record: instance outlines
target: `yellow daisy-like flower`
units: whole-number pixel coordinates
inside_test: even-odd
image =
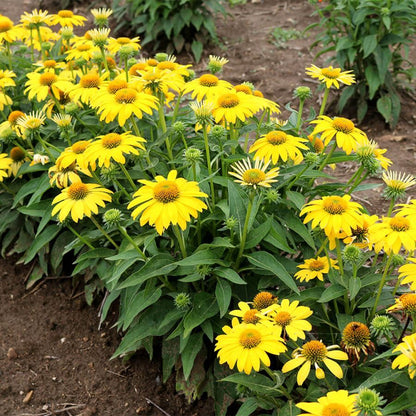
[[[77,222],[85,216],[90,217],[94,214],[98,214],[98,207],[104,207],[106,202],[111,202],[112,198],[111,197],[112,191],[102,187],[98,184],[90,183],[76,182],[63,189],[60,194],[53,199],[52,204],[56,206],[52,209],[52,215],[59,213],[58,217],[60,222],[64,221],[70,214],[73,221]]]
[[[416,246],[416,224],[403,216],[397,215],[393,217],[383,217],[382,222],[373,224],[369,229],[369,241],[374,244],[374,251],[377,253],[384,248],[384,252],[397,254],[403,248],[409,251],[415,250]]]
[[[359,410],[355,410],[355,405],[357,394],[349,395],[348,390],[340,390],[328,392],[326,396],[320,397],[317,401],[312,403],[308,402],[301,402],[295,405],[307,413],[301,413],[300,416],[358,416]]]
[[[140,223],[141,227],[147,223],[155,226],[158,233],[162,234],[164,230],[168,228],[170,224],[174,225],[178,224],[182,230],[186,230],[186,224],[191,220],[191,216],[196,218],[198,213],[207,208],[206,204],[198,198],[208,197],[206,193],[201,192],[197,182],[189,181],[182,178],[177,178],[177,170],[171,170],[166,178],[159,175],[155,178],[156,182],[145,180],[138,181],[144,185],[133,195],[134,199],[129,203],[128,208],[137,207],[132,211],[132,216],[135,220],[140,213],[141,214]]]
[[[34,64],[37,68],[36,68],[35,72],[57,72],[57,70],[61,70],[65,68],[66,64],[63,62],[58,62],[53,59],[49,59],[42,61],[38,61],[38,62]]]
[[[375,349],[374,345],[370,339],[370,331],[368,327],[364,323],[354,321],[347,324],[342,333],[342,338],[341,347],[346,351],[349,356],[350,360],[353,364],[357,364],[360,358],[360,353],[362,353],[366,356],[373,353]]]
[[[13,159],[9,157],[6,153],[1,153],[0,156],[0,182],[3,182],[3,179],[8,177],[11,166],[13,162]]]
[[[26,131],[33,131],[39,129],[44,123],[46,119],[46,116],[44,115],[42,111],[35,111],[37,112],[32,112],[21,116],[17,119],[16,123],[18,127]]]
[[[191,66],[192,65],[182,65],[174,61],[177,59],[173,56],[169,56],[166,60],[158,63],[156,67],[159,70],[163,71],[174,72],[179,75],[183,77],[185,77],[189,76],[189,72],[187,68]]]
[[[6,16],[0,15],[0,44],[4,43],[5,42],[11,43],[22,37],[23,29],[17,26],[14,26],[14,24],[12,20]]]
[[[269,307],[274,304],[277,303],[277,297],[271,293],[266,291],[263,291],[254,296],[253,301],[253,307],[261,311],[262,310]]]
[[[100,26],[106,26],[108,23],[108,18],[113,14],[113,10],[105,8],[100,8],[96,9],[91,9],[90,11],[94,18],[94,24]]]
[[[60,27],[67,27],[80,26],[84,26],[84,22],[88,20],[84,17],[80,15],[76,15],[70,10],[61,10],[56,14],[51,15],[51,25],[56,25],[58,24],[62,26]]]
[[[304,263],[296,267],[303,269],[295,273],[295,278],[300,280],[301,282],[305,281],[307,282],[313,279],[317,278],[321,281],[323,281],[323,275],[329,273],[330,267],[336,269],[340,269],[337,265],[337,260],[330,259],[330,265],[327,257],[318,257],[316,258],[305,259]]]
[[[252,100],[258,105],[258,111],[264,110],[268,110],[272,114],[279,114],[280,112],[279,105],[271,100],[267,99],[263,96],[258,94],[254,94],[254,92],[249,85],[243,83],[238,85],[234,86],[234,90],[238,92],[242,92],[246,94],[251,96]]]
[[[327,116],[323,115],[318,117],[318,119],[311,122],[311,124],[316,124],[311,134],[313,136],[320,135],[326,146],[335,137],[336,142],[338,147],[342,148],[347,154],[349,154],[357,149],[357,145],[363,143],[367,143],[368,139],[365,133],[359,129],[355,127],[354,123],[350,120],[342,117],[336,117],[333,119]]]
[[[11,97],[5,94],[0,92],[0,111],[2,111],[6,106],[10,106],[14,103],[13,102],[11,98]]]
[[[209,55],[209,60],[207,66],[207,67],[210,71],[210,72],[214,74],[221,71],[224,65],[228,63],[230,61],[229,60],[223,57],[219,57],[214,55]]]
[[[81,58],[88,62],[91,60],[94,55],[100,51],[98,47],[94,45],[92,41],[83,41],[75,44],[74,47],[65,52],[67,55],[65,59],[68,61],[76,60]]]
[[[33,44],[34,49],[41,51],[41,43],[45,42],[49,42],[52,44],[59,39],[60,39],[60,35],[52,30],[48,27],[44,26],[39,26],[40,37],[38,31],[39,30],[29,29],[25,29],[23,35],[22,33],[22,38],[27,46],[31,48]]]
[[[399,208],[396,212],[400,215],[405,217],[409,219],[409,220],[413,222],[416,221],[416,199],[412,199],[408,202],[410,203],[402,204],[396,204]]]
[[[58,169],[64,169],[69,167],[75,164],[83,169],[88,170],[88,161],[86,157],[85,152],[92,140],[84,141],[86,140],[82,140],[75,143],[71,146],[66,148],[60,155],[57,159],[56,162]],[[90,169],[95,170],[96,166],[93,162]]]
[[[315,340],[305,343],[301,348],[297,348],[292,354],[294,358],[285,363],[281,372],[286,373],[300,366],[297,376],[297,381],[298,385],[302,385],[310,373],[311,366],[315,366],[315,374],[318,379],[322,379],[326,377],[323,369],[319,365],[323,362],[332,374],[333,374],[338,378],[343,378],[343,372],[341,366],[333,360],[347,360],[348,356],[345,352],[341,351],[337,345],[327,347],[320,341]]]
[[[22,137],[22,129],[17,125],[17,121],[20,117],[24,116],[24,113],[18,110],[15,110],[10,113],[7,120],[0,124],[0,135],[7,130],[11,129],[13,131],[20,137]]]
[[[183,89],[184,83],[183,77],[178,73],[167,70],[161,70],[156,67],[148,67],[147,69],[138,71],[138,77],[133,77],[132,81],[138,90],[142,90],[157,96],[159,92],[163,92],[166,97],[170,89],[174,91],[179,92]]]
[[[0,89],[11,86],[15,86],[16,85],[14,80],[12,79],[17,76],[16,75],[13,71],[7,70],[0,70]]]
[[[415,185],[416,183],[416,178],[412,175],[408,175],[394,171],[383,172],[382,178],[386,185],[385,194],[387,198],[392,199],[397,199],[401,197],[405,196],[407,189]]]
[[[101,76],[95,71],[91,71],[81,77],[78,84],[74,85],[66,91],[71,99],[75,101],[80,101],[86,104],[89,104],[93,97],[97,94],[98,90],[102,83],[108,73]]]
[[[241,300],[238,304],[239,309],[234,310],[228,313],[233,316],[235,316],[241,318],[242,323],[249,324],[256,324],[262,319],[262,315],[261,315],[259,310],[250,307],[250,306],[247,302],[243,302]]]
[[[28,94],[29,101],[35,98],[39,102],[45,100],[50,94],[54,97],[59,99],[60,95],[60,91],[67,90],[73,87],[73,85],[70,81],[63,77],[52,72],[47,71],[43,73],[36,72],[32,72],[27,74],[27,78],[30,79],[24,84],[27,88],[23,91]]]
[[[382,169],[387,170],[392,163],[392,161],[383,155],[387,152],[387,149],[380,149],[375,141],[371,140],[366,141],[368,142],[357,143],[356,153],[358,158],[361,162],[365,162],[369,158],[373,158],[377,160]]]
[[[416,293],[406,293],[395,299],[395,304],[386,309],[388,312],[403,311],[405,314],[410,315],[416,314]]]
[[[231,327],[227,326],[222,327],[225,333],[216,337],[217,341],[215,351],[218,351],[218,355],[220,364],[227,362],[232,370],[236,364],[240,372],[244,371],[246,374],[250,374],[252,370],[259,371],[261,364],[270,367],[270,359],[267,353],[271,354],[278,355],[286,351],[287,347],[283,344],[273,328],[259,324],[258,325],[250,324],[240,324],[237,318],[233,318]]]
[[[312,64],[310,68],[306,68],[306,74],[312,77],[317,79],[326,85],[326,88],[330,88],[333,84],[338,90],[340,86],[339,84],[340,82],[347,85],[350,85],[355,82],[353,71],[343,71],[339,68],[334,68],[331,66],[324,68],[320,68]]]
[[[362,222],[361,215],[362,206],[358,203],[350,201],[351,197],[350,195],[339,196],[334,195],[330,196],[325,196],[318,200],[314,200],[306,204],[300,212],[300,216],[306,214],[303,222],[306,223],[312,221],[312,228],[320,227],[330,239],[334,239],[343,231],[348,234],[351,234],[353,229],[361,226]]]
[[[399,275],[398,277],[402,285],[409,284],[411,284],[410,289],[416,291],[416,258],[414,257],[408,257],[407,260],[409,263],[402,266],[398,269]]]
[[[290,135],[283,131],[278,130],[274,130],[257,139],[250,148],[248,152],[256,152],[254,156],[255,159],[262,159],[266,163],[271,160],[273,164],[277,164],[280,158],[284,163],[289,159],[295,161],[295,159],[299,163],[303,160],[303,156],[301,150],[307,150],[308,148],[304,143],[308,141],[300,137],[297,137]]]
[[[234,124],[239,120],[243,122],[248,118],[254,115],[260,108],[257,102],[253,97],[242,92],[236,92],[232,90],[229,92],[223,93],[217,96],[214,103],[213,115],[216,123],[225,122]]]
[[[376,215],[369,215],[361,212],[362,223],[358,226],[351,229],[350,235],[343,231],[338,236],[339,239],[343,239],[344,244],[352,244],[360,248],[366,248],[371,249],[372,243],[369,238],[369,228],[378,221],[379,221],[379,217]]]
[[[10,151],[9,156],[12,161],[13,162],[9,165],[8,172],[8,176],[14,175],[12,176],[17,177],[18,172],[20,168],[25,162],[30,160],[27,156],[27,154],[21,148],[16,146],[17,147],[13,147]]]
[[[143,117],[143,113],[152,114],[152,110],[157,108],[157,98],[149,94],[143,93],[131,88],[124,88],[119,90],[114,94],[105,96],[106,98],[97,103],[97,111],[100,115],[100,120],[104,120],[107,124],[117,118],[120,126],[124,126],[125,122],[130,116],[134,115],[140,119]]]
[[[230,166],[235,171],[228,173],[238,179],[234,181],[239,183],[243,186],[253,187],[255,190],[257,186],[264,187],[271,187],[271,183],[277,182],[276,178],[279,173],[279,168],[274,168],[266,172],[268,167],[269,163],[264,164],[262,160],[256,160],[253,167],[251,160],[248,158],[237,162]]]
[[[126,37],[121,37],[117,38],[110,38],[107,47],[107,49],[110,53],[115,55],[123,46],[128,46],[133,49],[131,50],[137,51],[141,48],[139,43],[140,39],[139,37],[130,38]]]
[[[216,96],[223,94],[232,89],[232,85],[228,82],[220,79],[214,75],[210,74],[205,74],[200,77],[186,83],[183,90],[183,94],[191,93],[192,99],[195,99],[201,102],[204,98],[208,100],[214,100]]]
[[[270,307],[267,313],[267,317],[273,325],[278,328],[278,335],[286,339],[286,336],[295,341],[299,338],[305,339],[305,331],[309,331],[312,329],[312,325],[306,320],[313,312],[309,307],[303,306],[299,306],[299,301],[293,301],[292,303],[287,299],[283,299],[280,304],[275,304]]]
[[[393,369],[397,368],[401,369],[408,366],[408,370],[410,378],[413,379],[416,373],[416,333],[404,337],[402,342],[392,351],[402,353],[397,357],[395,359],[392,364]]]
[[[91,176],[91,173],[86,169],[77,166],[76,163],[74,163],[66,167],[59,166],[56,164],[48,169],[48,174],[50,181],[50,185],[53,186],[55,185],[59,188],[64,188],[68,187],[71,183],[80,182],[82,181],[78,173],[79,171],[87,176]]]
[[[121,134],[115,133],[111,133],[104,135],[98,136],[99,139],[91,143],[85,153],[85,158],[90,164],[94,164],[97,162],[100,167],[102,166],[109,167],[112,161],[125,164],[126,160],[124,155],[129,154],[139,155],[139,149],[145,150],[143,143],[147,141],[141,137],[130,134],[132,132],[126,132]]]
[[[52,17],[53,16],[49,15],[47,10],[44,11],[40,9],[39,10],[35,9],[30,12],[31,13],[25,12],[21,16],[20,21],[23,25],[29,29],[32,29],[38,26],[49,25],[51,25],[51,21]]]

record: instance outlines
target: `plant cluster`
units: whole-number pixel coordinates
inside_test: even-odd
[[[310,28],[318,26],[323,29],[312,46],[319,46],[323,48],[316,56],[329,52],[335,52],[333,59],[339,66],[354,72],[357,82],[354,86],[345,89],[338,103],[340,112],[351,99],[357,102],[357,116],[359,123],[363,120],[366,114],[370,103],[376,106],[377,110],[392,128],[397,124],[401,112],[400,89],[404,87],[408,88],[415,75],[415,68],[408,58],[410,39],[415,33],[416,27],[416,3],[412,0],[402,0],[398,1],[384,0],[338,0],[319,3],[315,0],[309,1],[316,6],[316,11],[321,21],[308,27]]]
[[[300,85],[293,94],[298,111],[288,105],[289,119],[279,120],[280,107],[247,82],[235,86],[220,77],[226,58],[211,56],[205,73],[195,78],[191,66],[178,63],[173,56],[162,53],[148,59],[141,58],[138,38],[113,38],[107,24],[111,9],[92,9],[97,27],[75,37],[72,26],[83,24],[85,18],[65,9],[53,16],[39,9],[22,15],[19,25],[0,15],[0,115],[0,234],[2,254],[20,253],[22,263],[34,262],[28,286],[51,273],[65,272],[85,281],[85,293],[89,304],[98,293],[102,299],[100,314],[102,322],[115,301],[118,305],[117,329],[124,335],[113,357],[127,358],[143,347],[152,358],[155,350],[161,354],[164,382],[175,368],[176,386],[192,400],[205,393],[215,398],[216,415],[225,415],[230,404],[241,401],[237,416],[251,415],[260,408],[271,415],[303,414],[344,416],[394,414],[416,405],[414,377],[416,370],[416,200],[398,204],[416,182],[415,177],[390,170],[391,162],[377,145],[349,119],[324,115],[330,89],[355,83],[353,72],[334,68],[307,67],[307,73],[325,85],[325,95],[318,115],[312,109],[306,118],[304,108],[313,91]],[[363,180],[381,173],[390,205],[385,216],[372,215],[354,196],[374,186]],[[338,164],[348,161],[357,166],[349,181],[337,182],[331,174]]]
[[[143,37],[142,45],[150,44],[153,50],[165,50],[169,53],[179,53],[185,50],[192,52],[197,62],[200,60],[204,45],[210,42],[219,42],[216,33],[214,15],[219,14],[226,15],[225,10],[220,0],[187,0],[173,1],[151,0],[113,0],[114,16],[117,23],[116,31],[127,31]]]

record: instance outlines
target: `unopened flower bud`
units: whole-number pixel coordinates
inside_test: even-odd
[[[348,245],[344,247],[342,255],[344,261],[348,262],[352,264],[357,264],[361,259],[362,255],[361,251],[357,246],[353,245]]]
[[[354,410],[360,411],[360,415],[368,416],[372,416],[381,415],[380,408],[386,401],[382,397],[379,393],[372,389],[366,388],[359,390],[354,406]]]
[[[106,211],[103,216],[103,220],[104,224],[108,227],[116,226],[119,225],[123,218],[123,214],[122,213],[119,209],[114,208]]]
[[[275,203],[279,201],[280,200],[280,196],[279,192],[274,189],[267,189],[267,190],[265,193],[265,198],[268,202],[273,203]]]
[[[225,220],[225,225],[229,230],[233,230],[238,224],[238,219],[232,216]]]
[[[167,60],[169,56],[167,53],[161,52],[160,53],[156,53],[154,57],[155,57],[155,59],[159,62],[163,62]]]
[[[376,315],[371,322],[370,326],[371,332],[374,335],[378,337],[379,336],[383,336],[385,335],[390,336],[395,326],[392,318],[386,315]]]
[[[198,149],[191,147],[190,147],[184,151],[184,156],[186,161],[192,164],[198,163],[201,160],[202,156],[202,152]]]
[[[219,142],[223,141],[226,135],[226,130],[223,126],[217,125],[216,125],[212,127],[209,134],[214,141]]]
[[[305,163],[310,166],[314,166],[319,164],[320,160],[321,159],[319,154],[317,153],[311,152],[307,152],[304,157]]]
[[[124,45],[119,49],[118,54],[121,60],[129,59],[130,58],[134,55],[135,51],[134,47],[133,47],[130,45]]]
[[[294,97],[298,98],[302,101],[307,100],[305,99],[311,98],[312,95],[311,90],[309,87],[304,86],[300,86],[295,89],[293,94],[294,96]]]
[[[185,76],[184,77],[185,82],[188,82],[194,79],[195,77],[195,71],[193,70],[188,68],[187,70],[188,74],[189,75]]]
[[[191,306],[191,302],[190,295],[186,293],[182,292],[180,293],[179,293],[175,296],[174,301],[175,307],[180,310],[185,310],[187,309]]]

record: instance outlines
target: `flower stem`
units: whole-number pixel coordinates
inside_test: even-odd
[[[97,228],[103,235],[105,237],[106,237],[109,242],[110,242],[118,251],[119,247],[109,235],[102,227],[92,215],[90,218],[91,220]]]
[[[144,253],[137,245],[127,232],[125,228],[119,225],[118,224],[118,228],[122,235],[132,244],[135,249],[145,262],[147,261],[147,257]]]
[[[384,286],[386,279],[390,266],[390,264],[393,258],[392,254],[390,254],[387,260],[385,267],[379,286],[375,301],[375,303],[368,321],[371,321],[375,315],[382,290]]]
[[[319,116],[323,115],[324,112],[326,107],[327,101],[329,94],[329,88],[325,88],[327,89],[325,90],[321,106],[319,113]]]
[[[204,122],[203,127],[203,133],[205,148],[207,163],[208,172],[210,177],[211,199],[212,197],[212,208],[215,207],[215,193],[213,180],[212,173],[211,161],[209,145],[208,139],[207,128],[206,124]]]
[[[295,129],[296,132],[299,136],[300,130],[303,110],[305,99],[300,99],[299,108],[298,110],[297,121]]]
[[[66,224],[66,227],[82,242],[91,249],[95,249],[95,247],[90,243],[75,230],[70,224]]]
[[[173,225],[173,231],[178,242],[183,258],[185,258],[187,257],[187,253],[185,243],[183,234],[179,228],[178,225]]]
[[[249,221],[251,214],[255,193],[254,191],[251,191],[249,195],[249,200],[243,229],[239,250],[235,264],[235,266],[236,270],[239,266],[244,250],[248,231],[248,227]]]
[[[138,189],[137,188],[133,180],[125,167],[122,163],[119,163],[119,165],[124,174],[129,182],[134,192]]]

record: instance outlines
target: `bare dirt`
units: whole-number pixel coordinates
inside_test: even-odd
[[[125,365],[119,360],[109,360],[121,337],[112,327],[116,314],[99,331],[97,313],[100,299],[91,307],[86,306],[81,293],[74,293],[69,279],[52,279],[45,282],[33,294],[25,290],[24,282],[28,269],[15,265],[16,257],[0,261],[0,415],[10,416],[37,415],[127,415],[192,415],[209,416],[213,414],[212,401],[204,399],[189,406],[183,396],[176,394],[173,377],[164,385],[160,384],[161,370],[157,357],[150,363],[145,352],[139,352]],[[207,49],[196,69],[203,71],[209,54],[224,56],[230,61],[225,68],[223,77],[233,83],[251,82],[269,98],[278,102],[282,108],[290,102],[295,106],[292,96],[295,87],[308,84],[314,91],[318,84],[305,77],[304,69],[312,63],[322,67],[325,60],[313,61],[314,52],[309,49],[315,34],[286,42],[283,48],[278,48],[271,43],[271,31],[277,26],[301,31],[316,19],[312,15],[312,8],[306,0],[266,0],[229,8],[230,16],[217,18],[217,29],[223,45]],[[410,95],[404,95],[402,116],[395,131],[391,131],[377,115],[370,115],[360,127],[383,148],[388,148],[387,156],[394,161],[393,170],[416,174],[415,163],[416,151],[414,101]],[[41,6],[52,12],[59,10],[59,2],[27,0],[0,1],[0,13],[7,15],[17,23],[22,12]],[[383,213],[386,205],[380,197],[380,191],[356,193],[354,197],[365,203],[371,213]],[[348,179],[353,172],[353,165],[347,163],[337,167],[336,175]],[[74,11],[85,15],[88,9],[76,3]],[[319,97],[315,93],[312,105],[319,109]],[[180,63],[191,63],[191,56],[181,57]],[[414,190],[408,194],[414,199],[416,195]],[[379,178],[371,178],[372,182],[381,182]],[[282,117],[287,116],[287,111],[283,111]]]

